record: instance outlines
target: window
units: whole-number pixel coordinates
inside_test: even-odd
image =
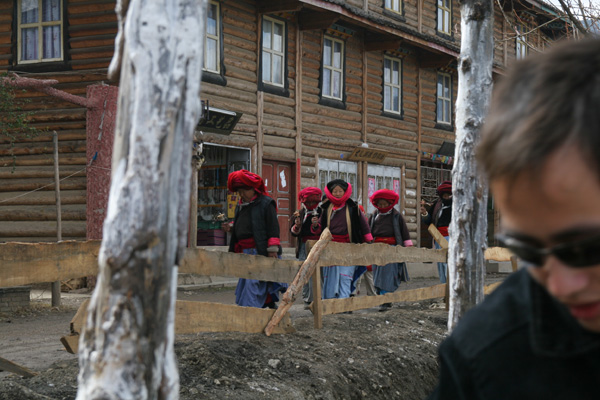
[[[437,73],[437,122],[444,124],[451,124],[452,118],[452,113],[451,104],[452,100],[451,87],[451,75],[444,73]]]
[[[318,164],[319,170],[319,186],[323,191],[327,183],[334,179],[341,179],[351,184],[353,191],[351,198],[356,201],[358,192],[357,183],[357,164],[353,162],[341,161],[324,159],[320,159]]]
[[[398,13],[402,13],[402,5],[401,0],[385,0],[385,9]]]
[[[396,58],[385,56],[384,59],[384,112],[394,113],[400,115],[401,113],[401,97],[402,93],[401,82],[401,60]]]
[[[220,34],[221,30],[220,21],[220,7],[219,3],[210,0],[207,10],[206,35],[205,38],[204,65],[203,70],[219,74],[220,72]]]
[[[528,51],[528,47],[525,34],[527,30],[524,25],[518,24],[516,28],[517,33],[516,42],[516,59],[522,59],[526,57]]]
[[[367,170],[368,180],[368,197],[370,198],[375,191],[382,189],[387,189],[392,190],[398,194],[402,199],[401,186],[401,168],[381,165],[368,164]],[[370,214],[376,210],[369,200],[367,207],[367,213]],[[394,207],[400,212],[400,202]]]
[[[284,86],[284,80],[286,76],[285,71],[285,26],[283,22],[267,17],[263,17],[262,28],[262,78],[263,82],[272,85],[282,87]]]
[[[344,74],[343,67],[344,47],[344,43],[340,40],[329,37],[325,37],[323,47],[323,71],[322,92],[322,96],[342,101]]]
[[[20,0],[18,3],[18,41],[19,45],[18,58],[20,64],[53,61],[61,61],[63,58],[62,37],[63,19],[62,14],[62,0]]]
[[[451,34],[451,27],[450,29],[451,21],[451,0],[437,0],[437,28],[438,32],[449,35]]]

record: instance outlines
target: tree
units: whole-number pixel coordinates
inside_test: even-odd
[[[484,252],[486,246],[487,224],[487,184],[477,168],[475,157],[475,148],[478,141],[478,135],[486,114],[492,90],[492,69],[494,42],[493,29],[493,0],[461,0],[461,51],[458,63],[458,89],[456,107],[456,139],[455,162],[453,170],[453,206],[448,263],[450,288],[450,303],[448,327],[451,331],[460,318],[469,308],[483,300],[483,290],[485,275]]]
[[[80,343],[80,369],[77,399],[178,399],[179,381],[174,351],[174,320],[176,295],[177,265],[182,259],[187,239],[193,135],[201,110],[200,93],[206,1],[188,0],[118,0],[117,5],[119,24],[115,55],[109,69],[111,78],[121,74],[109,201],[100,251],[98,283],[92,296]]]

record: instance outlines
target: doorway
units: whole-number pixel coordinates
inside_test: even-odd
[[[264,160],[262,166],[262,178],[264,179],[268,194],[276,201],[277,209],[277,214],[280,230],[280,242],[282,247],[294,247],[290,231],[290,219],[293,212],[292,207],[295,194],[295,184],[293,170],[293,164],[275,161]]]

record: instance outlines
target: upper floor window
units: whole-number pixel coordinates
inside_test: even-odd
[[[263,82],[272,85],[282,87],[284,86],[285,72],[285,23],[268,17],[263,17],[262,30],[262,78]]]
[[[323,47],[323,71],[322,92],[322,96],[338,100],[342,100],[343,93],[344,71],[343,67],[344,53],[344,42],[340,40],[329,37],[325,37]]]
[[[401,97],[402,93],[401,82],[401,60],[396,58],[385,56],[384,59],[384,111],[397,114],[401,114]]]
[[[221,32],[220,15],[220,6],[218,2],[210,1],[207,10],[206,34],[205,37],[204,64],[203,70],[215,73],[220,73],[220,51],[221,45],[220,41],[221,37],[220,32]]]
[[[62,0],[19,0],[18,5],[18,59],[20,64],[29,63],[55,61],[59,61],[63,59],[62,37],[63,19]]]
[[[452,118],[452,109],[451,107],[452,101],[451,87],[452,83],[450,74],[438,72],[437,77],[437,122],[444,124],[451,124]]]
[[[449,35],[451,34],[451,0],[437,0],[437,28],[438,32],[443,33]]]
[[[526,26],[519,24],[516,28],[517,33],[516,42],[516,58],[521,59],[526,57],[528,50],[528,46],[526,40]]]
[[[402,13],[402,4],[401,0],[385,0],[385,9],[398,13]]]

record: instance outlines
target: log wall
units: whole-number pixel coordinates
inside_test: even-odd
[[[287,95],[277,95],[259,91],[260,34],[262,17],[254,0],[221,1],[222,30],[225,85],[202,82],[202,100],[209,100],[211,106],[244,113],[231,135],[205,134],[205,140],[213,143],[253,148],[253,156],[293,163],[300,157],[300,187],[318,185],[318,159],[344,159],[365,140],[372,148],[389,152],[383,164],[405,168],[405,214],[410,229],[416,237],[418,210],[419,151],[436,152],[444,141],[454,142],[453,126],[446,130],[436,124],[436,69],[419,66],[420,54],[428,54],[428,62],[435,58],[436,51],[413,47],[406,39],[395,56],[402,57],[402,119],[382,114],[383,51],[364,52],[367,28],[341,19],[337,23],[353,30],[352,35],[345,38],[345,104],[342,109],[321,104],[319,83],[324,29],[300,30],[297,15],[292,12],[282,12],[271,15],[287,21]],[[56,238],[52,150],[52,129],[58,132],[61,182],[63,239],[84,239],[86,230],[86,108],[30,90],[18,94],[19,99],[28,99],[25,109],[34,111],[30,124],[42,130],[38,136],[17,140],[11,157],[8,140],[0,139],[0,240],[51,241]],[[115,0],[67,0],[65,8],[67,40],[64,68],[59,72],[22,73],[27,77],[59,80],[56,88],[78,96],[85,96],[86,86],[106,80],[106,70],[113,53],[117,24],[114,12]],[[457,0],[452,1],[452,35],[448,37],[437,34],[437,3],[433,0],[406,0],[399,15],[383,9],[384,0],[349,0],[342,5],[385,26],[416,33],[437,45],[456,49],[460,44],[460,7]],[[16,32],[12,32],[15,1],[0,0],[0,70],[19,70],[14,55]],[[515,14],[507,13],[511,21],[505,21],[497,5],[494,27],[496,42],[494,64],[501,68],[515,59],[515,39],[506,39]],[[539,32],[528,41],[537,46],[543,46],[546,39]],[[446,69],[453,76],[453,98],[456,99],[457,71]],[[252,162],[259,171],[261,159]],[[366,191],[366,183],[359,180],[362,189]]]
[[[30,137],[22,137],[15,142],[12,151],[8,138],[0,135],[0,241],[55,241],[57,236],[52,131],[56,129],[58,136],[61,201],[62,235],[64,240],[75,239],[82,240],[86,239],[86,108],[31,90],[24,91],[18,90],[16,99],[24,101],[23,109],[34,113],[28,118],[31,127],[38,128],[38,133]],[[14,1],[0,1],[0,70],[10,70],[28,78],[54,79],[59,82],[54,88],[85,98],[87,86],[107,80],[106,71],[114,50],[114,40],[117,30],[114,0],[78,1],[68,0],[64,12],[67,40],[63,70],[59,72],[47,72],[27,73],[28,68],[18,66],[12,52],[16,45],[16,32],[12,31]]]

